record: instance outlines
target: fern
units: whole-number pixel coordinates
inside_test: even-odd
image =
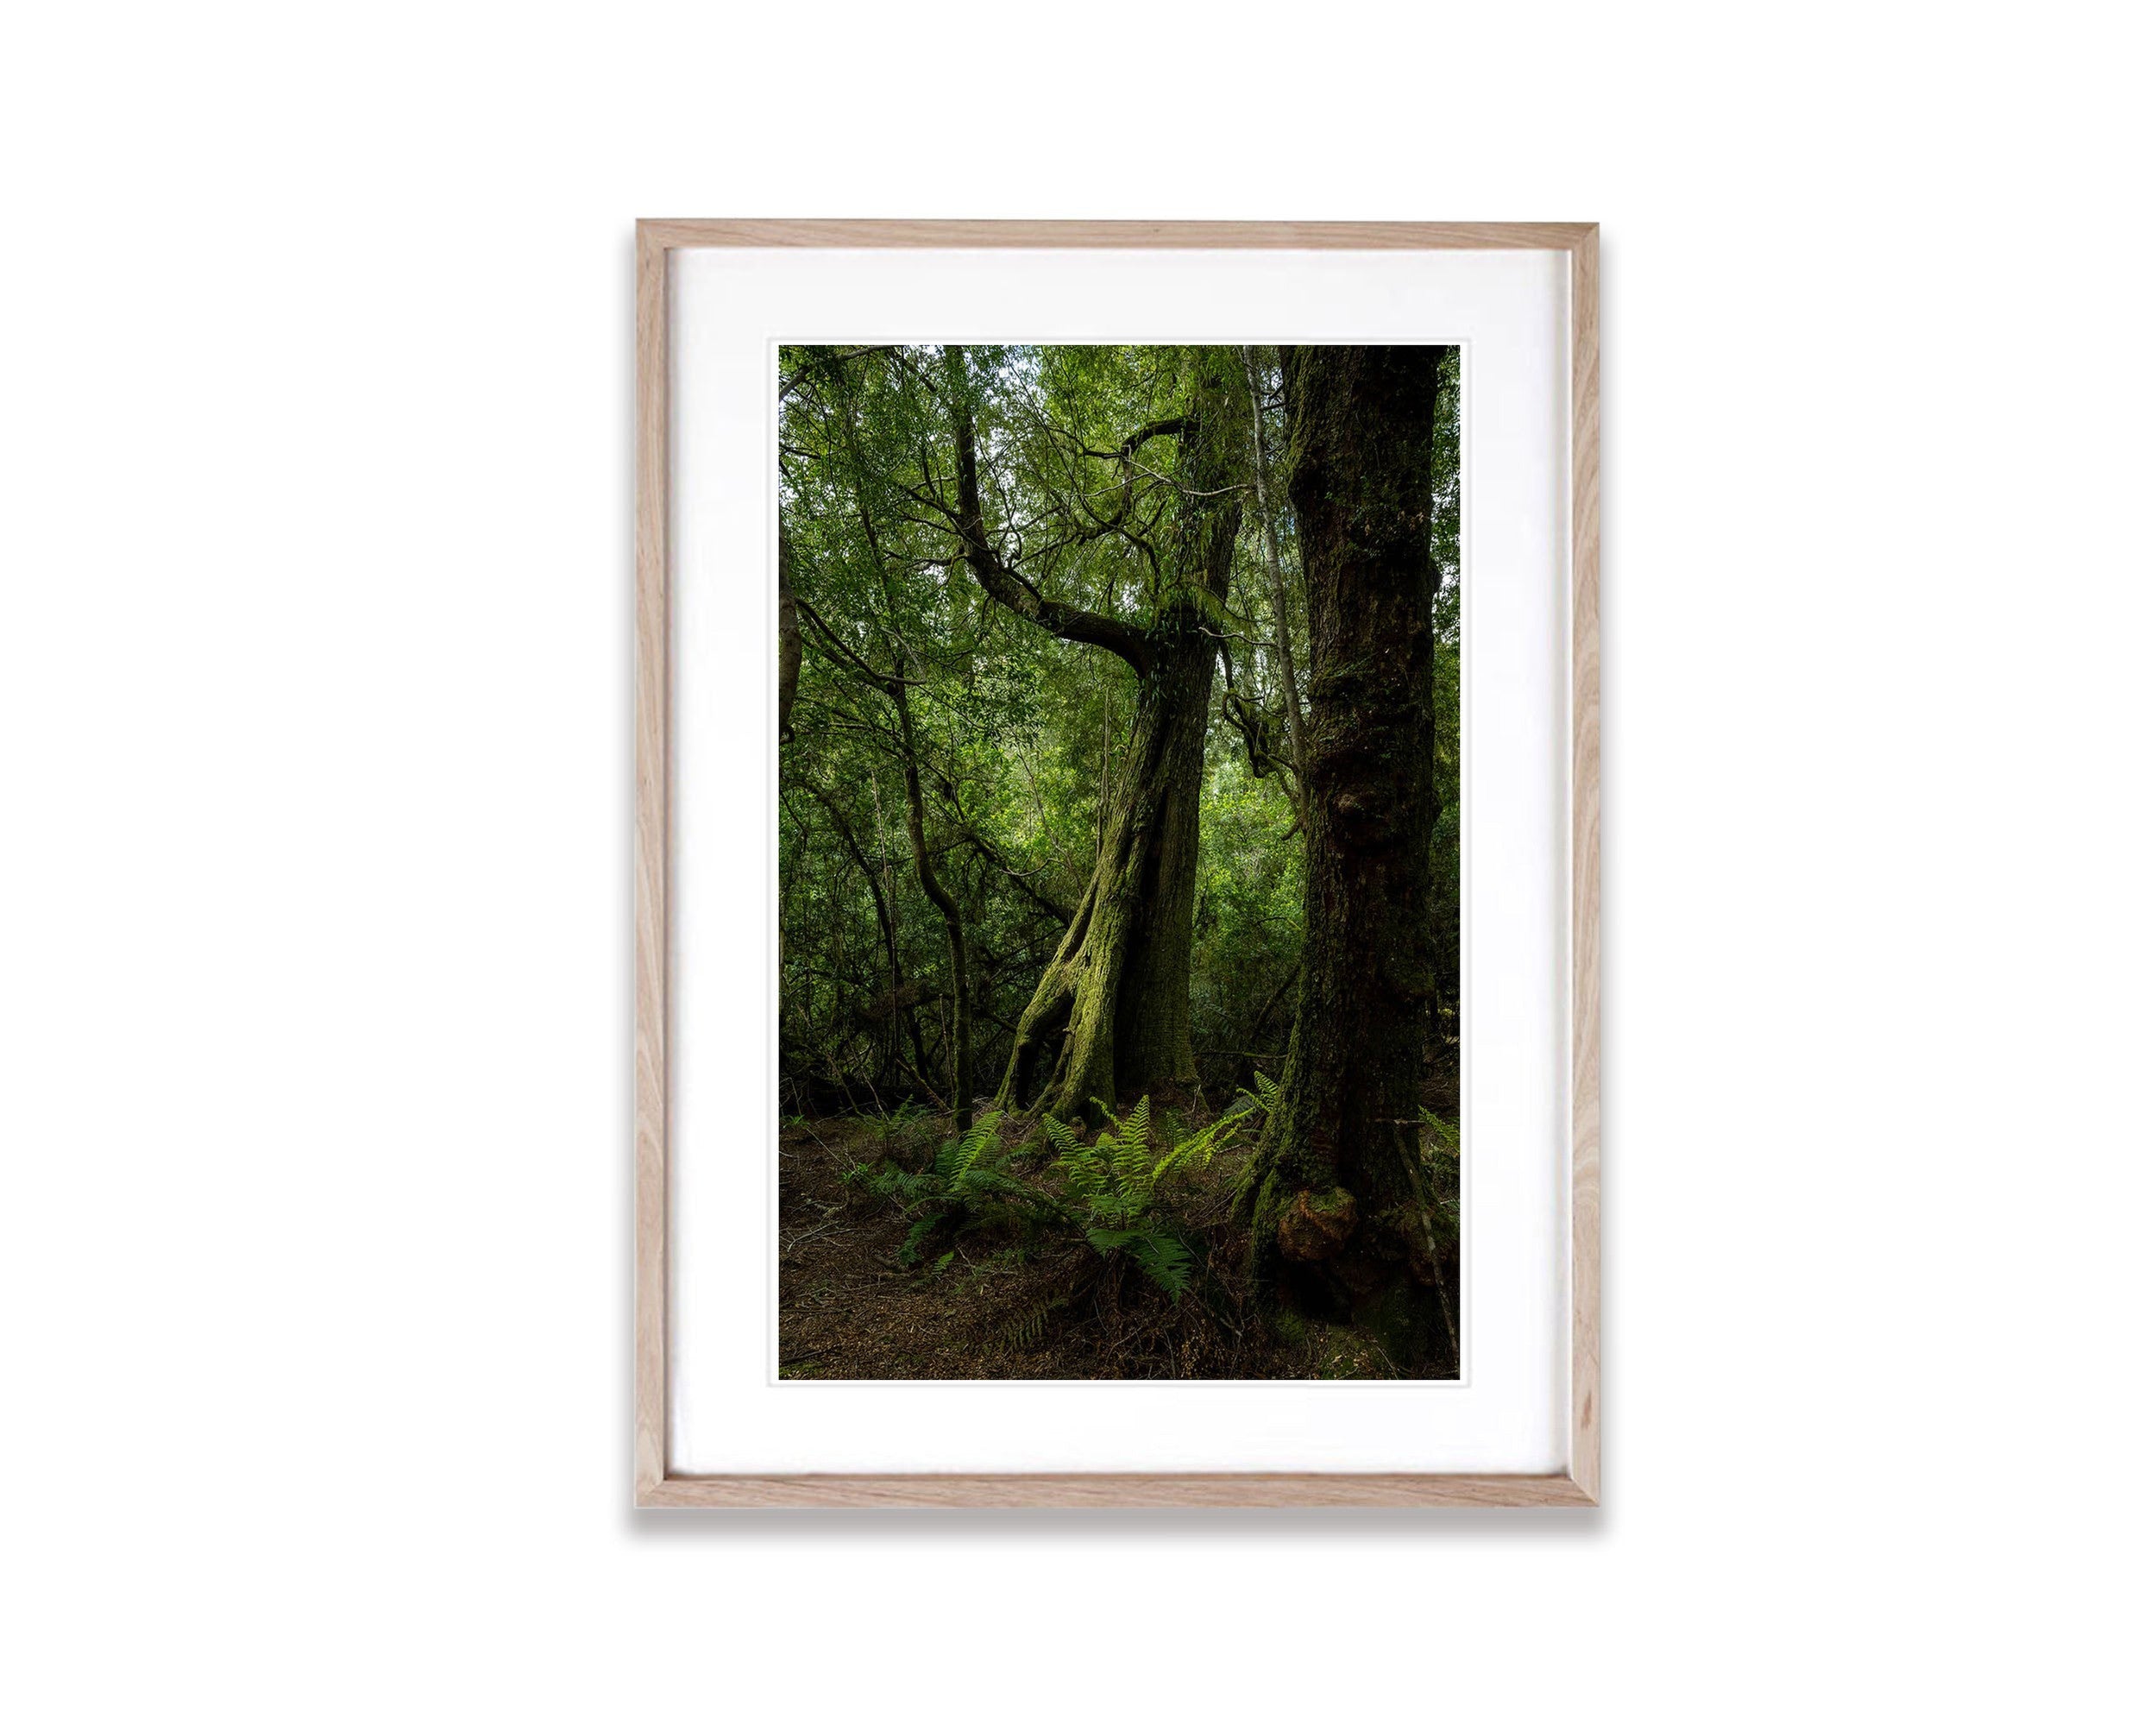
[[[1030,1349],[1040,1340],[1045,1332],[1049,1317],[1066,1302],[1065,1295],[1058,1294],[1046,1300],[1032,1302],[1023,1306],[1000,1326],[997,1333],[1003,1341],[1021,1349]]]
[[[1122,1117],[1098,1103],[1106,1126],[1090,1145],[1062,1122],[1048,1122],[1048,1138],[1059,1152],[1054,1166],[1063,1177],[1072,1214],[1092,1249],[1104,1257],[1124,1256],[1172,1299],[1179,1300],[1195,1276],[1198,1258],[1162,1210],[1162,1184],[1181,1168],[1207,1166],[1262,1105],[1258,1098],[1246,1096],[1241,1103],[1197,1133],[1187,1135],[1155,1159],[1150,1097],[1141,1099]]]
[[[1424,1165],[1431,1179],[1432,1194],[1442,1227],[1456,1232],[1460,1208],[1461,1138],[1460,1129],[1424,1107],[1418,1111],[1424,1132],[1422,1149]]]
[[[1088,1228],[1088,1242],[1104,1256],[1125,1253],[1143,1274],[1178,1300],[1188,1287],[1197,1264],[1194,1254],[1182,1239],[1163,1225],[1156,1223],[1127,1229]]]
[[[1151,1181],[1154,1188],[1178,1168],[1194,1164],[1200,1168],[1209,1167],[1215,1155],[1235,1136],[1241,1125],[1258,1107],[1257,1099],[1244,1092],[1242,1101],[1197,1133],[1189,1136],[1171,1149],[1153,1169]]]
[[[1172,1297],[1178,1301],[1189,1285],[1195,1269],[1195,1256],[1180,1239],[1164,1231],[1147,1231],[1129,1247],[1130,1255],[1141,1271]]]
[[[1245,1090],[1239,1092],[1239,1096],[1248,1109],[1269,1116],[1277,1107],[1280,1096],[1279,1086],[1262,1073],[1254,1071],[1253,1077],[1255,1091]]]
[[[896,1202],[912,1222],[897,1255],[902,1266],[910,1268],[921,1262],[927,1242],[943,1230],[953,1235],[997,1223],[1051,1219],[1060,1213],[1060,1206],[1010,1171],[1011,1152],[996,1136],[1000,1115],[992,1112],[979,1118],[961,1136],[944,1142],[925,1171],[910,1172],[887,1162],[867,1179],[871,1190]],[[953,1255],[946,1252],[934,1268],[946,1268]]]
[[[916,1218],[903,1241],[897,1255],[897,1261],[902,1267],[911,1268],[920,1262],[924,1243],[944,1219],[942,1212],[933,1212]]]
[[[1000,1116],[992,1111],[976,1121],[962,1137],[946,1148],[953,1153],[953,1162],[949,1177],[955,1181],[962,1181],[972,1172],[990,1144],[996,1142],[995,1129]]]
[[[866,1177],[870,1189],[896,1202],[911,1222],[897,1256],[907,1269],[922,1263],[933,1239],[998,1222],[1021,1221],[1074,1230],[1103,1258],[1123,1257],[1172,1300],[1179,1300],[1197,1275],[1198,1256],[1160,1206],[1161,1185],[1180,1168],[1206,1166],[1267,1102],[1247,1092],[1237,1106],[1156,1156],[1150,1098],[1142,1098],[1121,1117],[1101,1105],[1105,1125],[1091,1143],[1067,1122],[1049,1116],[1041,1124],[1064,1191],[1060,1199],[1021,1179],[1011,1168],[1012,1152],[997,1136],[998,1115],[990,1113],[939,1148],[927,1169],[911,1173],[887,1162]],[[1028,1343],[1047,1319],[1044,1312],[1021,1327],[1020,1340]],[[952,1262],[955,1248],[935,1261],[939,1270]]]
[[[1141,1203],[1151,1195],[1150,1097],[1144,1097],[1121,1119],[1097,1099],[1093,1099],[1107,1124],[1095,1147],[1111,1173],[1117,1198]]]

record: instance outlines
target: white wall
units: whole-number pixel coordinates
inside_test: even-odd
[[[214,5],[27,10],[11,21],[0,123],[7,187],[0,286],[0,1539],[5,1711],[18,1718],[1095,1717],[1106,1703],[1183,1716],[1571,1718],[1602,1701],[1655,1718],[2113,1716],[2144,1679],[2126,1641],[2146,1629],[2148,1127],[2149,236],[2141,56],[2098,26],[2113,9],[1310,7],[790,10]],[[699,1519],[626,1508],[629,236],[638,213],[1592,217],[1605,223],[1608,1063],[1608,1507],[1580,1515]]]

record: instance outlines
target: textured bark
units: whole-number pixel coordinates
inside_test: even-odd
[[[1168,582],[1150,626],[1132,644],[1112,644],[1097,626],[1058,632],[1109,646],[1132,665],[1137,678],[1132,739],[1108,805],[1095,869],[1058,949],[1020,1021],[997,1103],[1007,1109],[1040,1107],[1067,1117],[1197,1076],[1190,1032],[1189,985],[1198,835],[1198,806],[1217,643],[1210,620],[1225,597],[1241,510],[1230,455],[1235,445],[1232,399],[1223,372],[1201,375],[1188,415],[1147,426],[1125,449],[1149,437],[1174,434],[1183,442],[1178,479],[1185,493],[1165,570]],[[972,490],[970,433],[961,435],[961,509],[977,538],[977,498]]]
[[[1403,1369],[1455,1369],[1433,1209],[1419,1146],[1417,1099],[1426,1010],[1435,983],[1430,911],[1430,838],[1435,815],[1430,473],[1438,349],[1424,348],[1316,348],[1284,352],[1291,424],[1287,485],[1298,526],[1311,638],[1305,766],[1305,929],[1296,1017],[1282,1091],[1260,1145],[1253,1237],[1254,1268],[1267,1285],[1306,1313],[1363,1324]]]
[[[999,1104],[1026,1108],[1039,1101],[1060,1116],[1084,1115],[1095,1099],[1112,1105],[1167,1082],[1190,1082],[1197,1074],[1190,1034],[1189,979],[1197,838],[1197,808],[1214,653],[1212,642],[1191,615],[1163,619],[1150,633],[1156,662],[1140,683],[1135,739],[1115,790],[1095,870],[1069,926],[1019,1024]]]

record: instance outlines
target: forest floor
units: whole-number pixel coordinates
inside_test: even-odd
[[[913,1264],[902,1262],[919,1211],[876,1190],[877,1171],[925,1168],[952,1131],[950,1117],[921,1114],[895,1121],[852,1115],[788,1120],[780,1135],[780,1369],[782,1378],[879,1379],[1155,1378],[1159,1379],[1368,1378],[1401,1376],[1369,1337],[1346,1326],[1273,1323],[1251,1298],[1240,1272],[1248,1232],[1234,1217],[1234,1187],[1254,1149],[1254,1131],[1240,1133],[1206,1165],[1177,1174],[1175,1218],[1199,1256],[1188,1289],[1173,1300],[1122,1254],[1100,1254],[1076,1231],[988,1228],[937,1237]],[[1037,1124],[998,1122],[1014,1175],[1047,1192],[1053,1184]]]

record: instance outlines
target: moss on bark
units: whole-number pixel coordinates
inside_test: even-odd
[[[1177,476],[1185,495],[1153,622],[1145,634],[1132,740],[1114,790],[1093,874],[1065,935],[1020,1020],[997,1105],[1007,1109],[1042,1107],[1064,1117],[1091,1117],[1095,1099],[1112,1105],[1167,1084],[1195,1081],[1189,991],[1198,835],[1198,807],[1217,645],[1212,620],[1225,598],[1241,507],[1235,483],[1240,448],[1226,371],[1218,360],[1195,381],[1190,412],[1176,423],[1184,450]]]

